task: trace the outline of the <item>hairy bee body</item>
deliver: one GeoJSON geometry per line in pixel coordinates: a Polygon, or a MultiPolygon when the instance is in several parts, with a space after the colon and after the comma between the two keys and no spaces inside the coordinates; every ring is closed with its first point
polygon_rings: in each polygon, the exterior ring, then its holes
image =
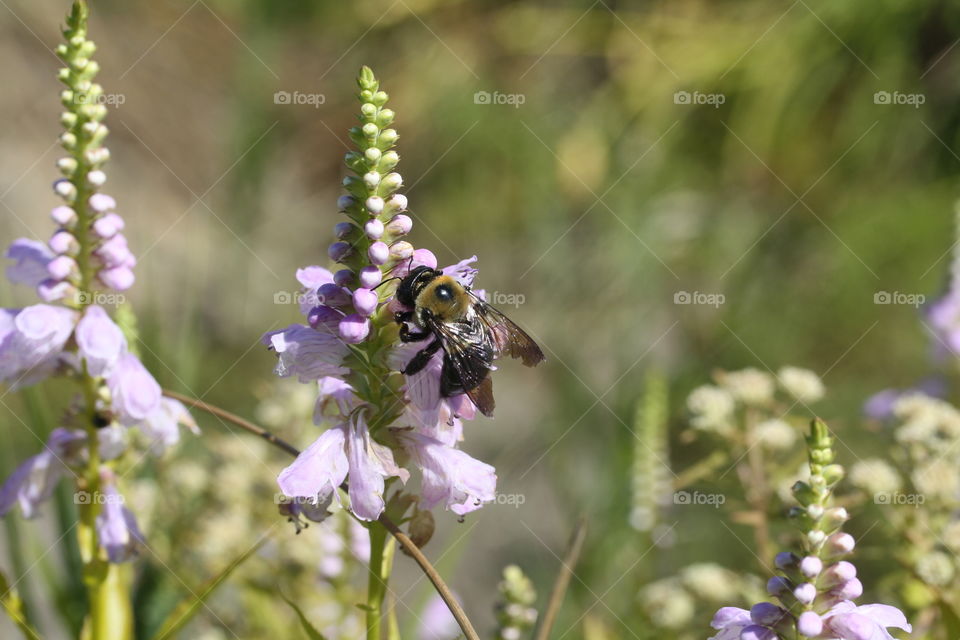
{"type": "Polygon", "coordinates": [[[465,392],[481,412],[488,416],[493,415],[494,402],[489,374],[495,359],[502,354],[521,359],[526,366],[534,366],[545,359],[540,347],[519,327],[451,276],[425,266],[419,266],[404,277],[397,289],[396,300],[410,310],[397,313],[395,318],[400,327],[400,339],[406,343],[434,339],[411,359],[403,372],[410,376],[423,369],[438,350],[444,350],[440,394],[447,397],[465,392]],[[407,323],[412,323],[418,331],[411,331],[407,323]]]}

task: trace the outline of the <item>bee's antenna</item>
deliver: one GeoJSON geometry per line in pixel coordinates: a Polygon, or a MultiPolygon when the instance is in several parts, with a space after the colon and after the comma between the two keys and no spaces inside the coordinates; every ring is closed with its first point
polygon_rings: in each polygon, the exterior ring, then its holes
{"type": "Polygon", "coordinates": [[[403,279],[399,276],[396,276],[392,277],[382,281],[370,290],[375,290],[377,289],[381,286],[390,282],[394,280],[399,280],[403,279]]]}

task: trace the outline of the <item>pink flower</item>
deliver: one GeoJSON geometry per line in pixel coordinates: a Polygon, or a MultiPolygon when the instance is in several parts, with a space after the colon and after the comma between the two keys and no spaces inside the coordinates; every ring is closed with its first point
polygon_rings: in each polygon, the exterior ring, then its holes
{"type": "Polygon", "coordinates": [[[858,606],[849,601],[842,601],[829,610],[822,618],[829,636],[847,640],[895,640],[887,630],[889,626],[909,632],[913,631],[912,627],[907,621],[903,613],[898,609],[889,605],[873,604],[858,606]]]}
{"type": "Polygon", "coordinates": [[[278,483],[284,494],[292,498],[302,498],[321,503],[335,494],[339,499],[337,489],[345,480],[349,480],[349,494],[352,512],[360,519],[369,521],[377,519],[384,510],[383,495],[386,477],[398,477],[406,483],[409,473],[395,464],[391,450],[372,440],[361,410],[349,419],[326,431],[291,464],[279,474],[278,483]]]}
{"type": "Polygon", "coordinates": [[[448,446],[436,438],[414,432],[400,434],[409,444],[409,449],[421,470],[423,478],[422,497],[422,508],[429,509],[441,503],[458,515],[463,515],[479,508],[486,502],[494,501],[497,478],[494,467],[473,458],[461,450],[448,446]]]}
{"type": "Polygon", "coordinates": [[[107,382],[112,398],[112,406],[122,425],[133,426],[141,422],[159,409],[161,398],[161,388],[154,378],[134,355],[126,353],[120,357],[107,378],[107,382]]]}
{"type": "Polygon", "coordinates": [[[21,238],[14,241],[6,251],[5,256],[17,262],[7,267],[6,276],[10,282],[35,287],[42,281],[48,277],[47,264],[56,256],[44,243],[25,238],[21,238]]]}
{"type": "Polygon", "coordinates": [[[323,331],[319,331],[307,326],[296,324],[282,330],[268,333],[263,336],[262,341],[271,347],[279,357],[275,372],[282,377],[296,375],[301,382],[313,381],[325,376],[334,376],[346,374],[348,370],[341,365],[348,352],[348,347],[337,337],[323,331]]]}
{"type": "Polygon", "coordinates": [[[111,319],[101,306],[93,305],[86,309],[76,328],[76,339],[80,356],[85,362],[89,373],[93,376],[103,376],[110,368],[114,366],[121,355],[127,348],[126,340],[121,330],[111,319]]]}

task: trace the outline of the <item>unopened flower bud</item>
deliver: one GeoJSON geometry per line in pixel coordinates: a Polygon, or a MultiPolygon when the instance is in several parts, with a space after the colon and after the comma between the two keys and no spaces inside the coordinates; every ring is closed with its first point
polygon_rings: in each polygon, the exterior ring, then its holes
{"type": "Polygon", "coordinates": [[[365,223],[364,229],[366,236],[372,240],[378,240],[383,234],[385,228],[383,222],[376,218],[372,218],[365,223]]]}
{"type": "Polygon", "coordinates": [[[94,170],[87,173],[86,179],[89,184],[95,187],[99,187],[106,183],[106,175],[103,171],[99,170],[94,170]]]}
{"type": "Polygon", "coordinates": [[[352,223],[348,222],[341,222],[336,224],[334,228],[334,233],[337,238],[342,240],[347,238],[351,233],[355,227],[352,223]]]}
{"type": "Polygon", "coordinates": [[[860,580],[856,578],[848,580],[832,590],[832,593],[845,600],[853,600],[860,597],[863,592],[863,586],[860,580]]]}
{"type": "Polygon", "coordinates": [[[814,520],[819,520],[823,516],[824,512],[824,507],[817,503],[807,505],[806,512],[809,517],[814,520]]]}
{"type": "Polygon", "coordinates": [[[375,147],[371,147],[364,152],[364,156],[367,161],[375,165],[382,157],[382,153],[379,149],[375,147]]]}
{"type": "Polygon", "coordinates": [[[60,122],[63,127],[69,129],[75,126],[77,119],[77,114],[70,112],[61,112],[60,122]]]}
{"type": "Polygon", "coordinates": [[[91,196],[88,200],[89,207],[98,213],[105,213],[112,211],[116,208],[116,201],[109,195],[97,193],[91,196]]]}
{"type": "Polygon", "coordinates": [[[68,231],[64,230],[60,230],[53,235],[48,243],[51,250],[58,254],[65,255],[75,255],[79,250],[79,241],[68,231]]]}
{"type": "Polygon", "coordinates": [[[371,323],[369,319],[357,314],[350,314],[342,319],[339,324],[339,333],[341,338],[348,344],[356,344],[362,342],[369,335],[371,323]]]}
{"type": "Polygon", "coordinates": [[[821,583],[823,587],[830,588],[842,584],[856,577],[857,573],[856,568],[853,564],[847,561],[840,561],[826,568],[821,578],[821,583]]]}
{"type": "Polygon", "coordinates": [[[389,150],[382,154],[382,156],[379,165],[383,170],[388,171],[396,166],[399,162],[399,154],[394,150],[389,150]]]}
{"type": "Polygon", "coordinates": [[[761,602],[751,607],[750,612],[751,620],[755,623],[767,627],[772,627],[778,624],[788,614],[785,610],[774,604],[767,602],[761,602]]]}
{"type": "Polygon", "coordinates": [[[394,194],[386,201],[384,209],[386,214],[389,215],[406,210],[408,203],[406,196],[402,194],[394,194]]]}
{"type": "Polygon", "coordinates": [[[839,482],[844,476],[844,470],[842,466],[837,464],[830,464],[822,469],[822,475],[828,486],[832,486],[839,482]]]}
{"type": "Polygon", "coordinates": [[[787,570],[795,568],[801,559],[795,554],[791,552],[781,552],[775,555],[775,565],[778,569],[787,570]]]}
{"type": "Polygon", "coordinates": [[[59,196],[70,202],[76,197],[77,191],[75,186],[69,181],[65,179],[59,179],[54,184],[54,192],[59,196]]]}
{"type": "Polygon", "coordinates": [[[802,583],[794,588],[792,592],[797,601],[803,604],[809,604],[813,602],[817,595],[816,587],[810,583],[802,583]]]}
{"type": "Polygon", "coordinates": [[[426,266],[432,269],[436,269],[438,262],[436,257],[429,249],[417,249],[413,252],[413,256],[409,266],[411,270],[419,266],[426,266]]]}
{"type": "Polygon", "coordinates": [[[391,109],[386,108],[381,110],[376,119],[376,122],[379,126],[384,127],[389,125],[393,122],[395,115],[391,109]]]}
{"type": "Polygon", "coordinates": [[[377,106],[371,103],[363,103],[360,109],[362,114],[366,117],[371,118],[376,115],[377,111],[377,106]]]}
{"type": "Polygon", "coordinates": [[[394,191],[402,186],[402,177],[399,173],[393,172],[386,175],[382,180],[382,189],[387,192],[391,192],[394,191]]]}
{"type": "Polygon", "coordinates": [[[389,251],[390,258],[397,261],[406,260],[413,256],[414,250],[413,245],[405,241],[399,241],[392,244],[389,251]]]}
{"type": "Polygon", "coordinates": [[[364,182],[369,189],[375,189],[379,185],[381,181],[381,177],[379,173],[375,171],[371,171],[364,174],[363,178],[364,182]]]}
{"type": "Polygon", "coordinates": [[[115,213],[108,213],[97,219],[93,224],[93,231],[100,237],[106,239],[114,236],[125,227],[123,218],[115,213]]]}
{"type": "Polygon", "coordinates": [[[387,145],[392,145],[398,139],[398,135],[395,129],[385,129],[380,133],[379,140],[382,144],[387,145]]]}
{"type": "Polygon", "coordinates": [[[834,507],[827,510],[824,515],[823,526],[827,531],[834,531],[844,524],[849,519],[849,515],[845,508],[841,507],[834,507]]]}
{"type": "Polygon", "coordinates": [[[368,250],[368,257],[373,265],[380,265],[385,264],[390,255],[390,248],[383,241],[379,241],[372,243],[368,250]]]}
{"type": "Polygon", "coordinates": [[[773,630],[761,625],[750,625],[743,628],[740,633],[739,638],[741,640],[775,640],[779,637],[773,630]]]}
{"type": "Polygon", "coordinates": [[[378,302],[378,296],[376,292],[366,288],[358,288],[353,293],[353,301],[354,307],[359,314],[367,317],[371,316],[376,309],[378,302]]]}
{"type": "Polygon", "coordinates": [[[351,303],[351,294],[342,287],[334,283],[327,283],[320,286],[317,291],[318,300],[323,304],[333,307],[341,307],[351,303]]]}
{"type": "Polygon", "coordinates": [[[413,224],[412,219],[408,216],[404,214],[400,214],[393,216],[386,226],[385,231],[394,236],[402,236],[408,234],[412,228],[413,224]]]}
{"type": "Polygon", "coordinates": [[[98,274],[98,278],[109,288],[119,291],[123,291],[131,287],[135,281],[135,277],[132,270],[124,266],[107,269],[102,269],[98,274]]]}
{"type": "Polygon", "coordinates": [[[352,249],[350,244],[345,242],[340,241],[331,244],[328,248],[328,257],[335,262],[340,262],[344,259],[351,253],[352,249]]]}
{"type": "Polygon", "coordinates": [[[75,158],[71,157],[65,157],[57,160],[57,167],[63,175],[69,177],[76,171],[78,164],[75,158]]]}
{"type": "Polygon", "coordinates": [[[50,261],[47,265],[47,271],[52,278],[58,280],[65,280],[78,272],[78,267],[76,261],[72,258],[66,255],[60,255],[50,261]]]}
{"type": "Polygon", "coordinates": [[[815,556],[807,556],[801,560],[799,565],[800,571],[806,578],[811,579],[816,578],[821,572],[823,568],[823,564],[821,559],[815,556]]]}
{"type": "Polygon", "coordinates": [[[71,227],[77,222],[77,214],[71,207],[65,206],[58,206],[53,209],[50,214],[53,221],[62,226],[67,227],[71,227]]]}
{"type": "Polygon", "coordinates": [[[775,597],[779,596],[791,590],[790,582],[786,578],[779,576],[774,576],[768,580],[766,587],[768,594],[775,597]]]}
{"type": "Polygon", "coordinates": [[[816,547],[823,543],[826,538],[826,534],[822,531],[818,530],[810,530],[806,536],[808,541],[812,546],[816,547]]]}
{"type": "Polygon", "coordinates": [[[342,269],[334,273],[334,284],[340,287],[348,287],[353,286],[356,280],[356,276],[352,270],[348,269],[342,269]]]}
{"type": "Polygon", "coordinates": [[[378,90],[372,95],[371,100],[375,105],[382,107],[388,100],[388,94],[382,90],[378,90]]]}
{"type": "Polygon", "coordinates": [[[338,325],[345,315],[331,307],[324,305],[320,305],[310,310],[307,317],[308,323],[312,328],[332,333],[339,333],[338,325]]]}
{"type": "Polygon", "coordinates": [[[105,147],[98,147],[91,149],[87,149],[84,153],[85,160],[92,165],[100,165],[106,162],[110,157],[109,149],[105,147]]]}
{"type": "Polygon", "coordinates": [[[362,126],[362,133],[368,138],[374,138],[377,134],[378,128],[374,123],[368,123],[362,126]]]}
{"type": "Polygon", "coordinates": [[[371,213],[375,215],[379,214],[383,211],[384,205],[383,199],[378,196],[370,196],[365,202],[365,206],[367,210],[371,213]]]}
{"type": "Polygon", "coordinates": [[[852,552],[855,547],[855,540],[852,535],[844,532],[838,532],[831,535],[828,539],[826,545],[827,553],[833,556],[844,555],[852,552]]]}
{"type": "Polygon", "coordinates": [[[382,274],[379,268],[375,266],[364,266],[359,273],[359,282],[360,286],[369,289],[371,289],[379,284],[382,280],[382,274]]]}
{"type": "Polygon", "coordinates": [[[77,140],[76,136],[70,132],[65,132],[61,134],[59,139],[62,146],[67,150],[72,150],[76,148],[77,140]]]}
{"type": "Polygon", "coordinates": [[[343,195],[338,198],[337,205],[339,211],[345,211],[355,203],[355,199],[349,195],[343,195]]]}
{"type": "Polygon", "coordinates": [[[823,623],[821,617],[813,611],[805,611],[798,616],[796,627],[800,635],[810,638],[819,637],[823,630],[823,623]]]}

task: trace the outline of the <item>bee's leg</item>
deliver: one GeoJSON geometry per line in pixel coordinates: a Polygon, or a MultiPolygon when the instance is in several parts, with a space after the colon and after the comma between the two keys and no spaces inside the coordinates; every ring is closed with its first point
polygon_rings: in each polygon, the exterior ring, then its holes
{"type": "Polygon", "coordinates": [[[401,312],[396,312],[394,315],[394,319],[397,324],[403,324],[409,321],[413,318],[413,311],[403,311],[401,312]]]}
{"type": "Polygon", "coordinates": [[[441,348],[440,340],[436,340],[417,353],[408,363],[402,372],[405,375],[413,375],[419,372],[425,367],[436,352],[441,348]]]}
{"type": "Polygon", "coordinates": [[[400,326],[399,335],[400,340],[405,343],[422,341],[433,335],[428,331],[418,332],[414,332],[410,330],[408,325],[405,323],[400,326]]]}

